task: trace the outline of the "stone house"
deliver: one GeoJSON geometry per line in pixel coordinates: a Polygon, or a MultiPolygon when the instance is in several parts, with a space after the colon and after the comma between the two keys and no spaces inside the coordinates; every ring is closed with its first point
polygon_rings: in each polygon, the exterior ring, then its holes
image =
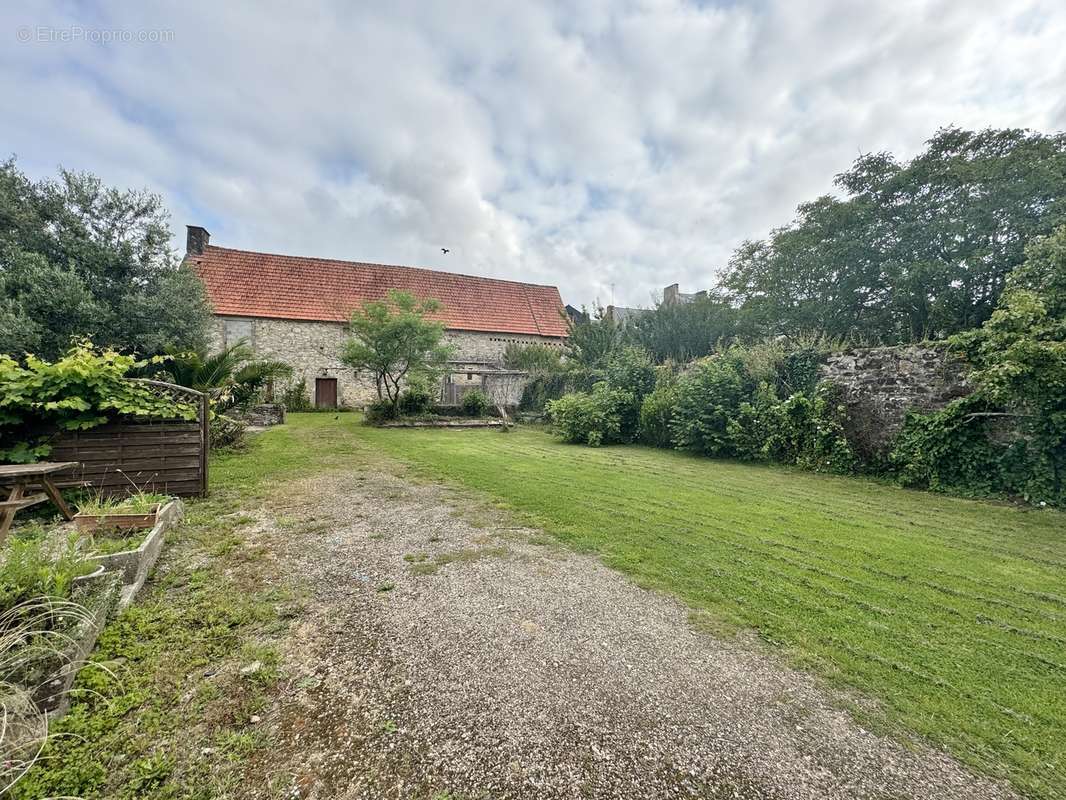
{"type": "Polygon", "coordinates": [[[516,404],[522,385],[515,373],[502,369],[503,352],[509,343],[537,343],[562,348],[569,329],[557,287],[442,272],[428,269],[260,253],[210,245],[210,234],[200,226],[187,226],[186,260],[202,280],[215,313],[211,346],[218,349],[246,339],[258,357],[284,361],[292,366],[297,380],[304,378],[311,401],[321,407],[360,407],[378,398],[373,381],[344,365],[339,358],[351,313],[368,301],[384,299],[392,288],[439,300],[443,308],[433,316],[446,326],[445,340],[455,347],[456,354],[442,388],[442,399],[454,400],[473,387],[483,388],[500,403],[516,404]]]}

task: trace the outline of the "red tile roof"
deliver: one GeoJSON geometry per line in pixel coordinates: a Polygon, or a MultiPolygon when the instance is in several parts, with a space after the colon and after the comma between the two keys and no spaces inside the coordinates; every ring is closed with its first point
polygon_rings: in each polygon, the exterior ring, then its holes
{"type": "Polygon", "coordinates": [[[433,315],[449,329],[562,337],[568,335],[561,298],[557,287],[440,272],[419,268],[269,254],[211,246],[206,246],[202,254],[187,256],[203,283],[217,315],[317,321],[345,321],[367,301],[384,299],[390,289],[404,290],[420,297],[431,297],[441,301],[442,309],[433,315]]]}

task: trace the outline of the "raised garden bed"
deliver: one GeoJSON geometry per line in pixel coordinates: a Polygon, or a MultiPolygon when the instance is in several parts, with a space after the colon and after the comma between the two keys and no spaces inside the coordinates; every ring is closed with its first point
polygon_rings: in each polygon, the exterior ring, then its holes
{"type": "Polygon", "coordinates": [[[381,423],[377,426],[384,428],[500,428],[505,427],[505,423],[499,419],[473,419],[469,418],[447,419],[426,419],[412,418],[381,423]]]}
{"type": "Polygon", "coordinates": [[[120,610],[128,606],[143,585],[149,572],[159,556],[164,542],[166,531],[176,525],[183,515],[183,506],[181,500],[173,499],[160,507],[155,516],[156,523],[146,535],[129,537],[131,546],[127,549],[104,553],[93,557],[93,560],[102,565],[108,573],[117,573],[121,579],[122,589],[118,604],[120,610]]]}
{"type": "Polygon", "coordinates": [[[171,498],[161,495],[148,495],[142,494],[119,500],[96,500],[79,507],[78,513],[74,515],[74,522],[80,533],[87,533],[102,530],[128,531],[155,527],[160,510],[171,498]]]}

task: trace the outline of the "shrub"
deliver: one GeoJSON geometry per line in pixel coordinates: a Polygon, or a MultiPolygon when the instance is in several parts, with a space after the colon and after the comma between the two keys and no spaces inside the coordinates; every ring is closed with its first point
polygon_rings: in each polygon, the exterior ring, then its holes
{"type": "Polygon", "coordinates": [[[428,387],[422,384],[413,384],[404,391],[400,398],[399,411],[401,415],[410,416],[415,416],[426,413],[434,402],[434,395],[428,387]]]}
{"type": "Polygon", "coordinates": [[[811,399],[801,393],[793,395],[774,409],[772,429],[767,439],[766,450],[769,457],[780,462],[793,464],[811,470],[844,474],[854,471],[857,460],[845,434],[844,426],[846,410],[839,387],[829,382],[823,382],[817,386],[811,399]]]}
{"type": "Polygon", "coordinates": [[[825,359],[825,351],[812,346],[804,346],[786,353],[779,364],[777,379],[777,390],[780,396],[787,396],[797,393],[811,394],[816,391],[819,381],[820,368],[825,359]]]}
{"type": "Polygon", "coordinates": [[[661,383],[643,399],[640,408],[639,437],[642,442],[657,447],[670,447],[672,443],[671,425],[678,401],[677,383],[671,381],[661,383]]]}
{"type": "Polygon", "coordinates": [[[1066,225],[1047,237],[1036,238],[1025,248],[1026,260],[1011,273],[996,310],[981,328],[955,336],[951,341],[975,367],[969,378],[976,389],[971,396],[955,402],[936,414],[909,416],[890,456],[903,484],[968,493],[1017,495],[1030,502],[1066,504],[1066,242],[1066,225]]]}
{"type": "Polygon", "coordinates": [[[639,347],[628,346],[615,351],[608,359],[605,371],[607,385],[612,389],[631,398],[629,402],[619,407],[621,441],[626,442],[634,441],[639,435],[640,409],[642,399],[654,389],[656,380],[655,369],[647,353],[639,347]]]}
{"type": "Polygon", "coordinates": [[[381,399],[368,405],[364,414],[364,419],[367,424],[378,424],[396,419],[398,415],[397,406],[387,399],[381,399]]]}
{"type": "Polygon", "coordinates": [[[754,388],[740,360],[735,355],[723,354],[700,361],[687,373],[679,379],[677,388],[678,400],[671,424],[672,438],[677,448],[691,450],[714,456],[731,456],[736,454],[730,430],[730,422],[739,416],[741,404],[748,400],[754,388]]]}
{"type": "Polygon", "coordinates": [[[613,353],[608,359],[606,369],[606,381],[611,388],[630,393],[639,400],[652,391],[657,383],[655,369],[646,351],[639,347],[627,346],[613,353]]]}
{"type": "Polygon", "coordinates": [[[483,392],[479,390],[475,390],[465,393],[461,400],[460,407],[462,412],[465,416],[476,417],[480,417],[485,416],[492,405],[490,398],[483,392]]]}
{"type": "Polygon", "coordinates": [[[735,457],[748,460],[766,460],[778,457],[770,443],[779,423],[780,403],[772,387],[766,383],[761,383],[748,400],[740,403],[736,416],[728,422],[727,431],[735,457]]]}
{"type": "Polygon", "coordinates": [[[314,407],[310,399],[306,379],[301,377],[299,381],[295,381],[287,385],[282,392],[280,396],[280,401],[287,411],[294,412],[303,412],[312,411],[314,407]]]}
{"type": "Polygon", "coordinates": [[[550,400],[558,399],[566,393],[568,386],[568,375],[560,374],[535,375],[525,386],[519,404],[519,410],[537,412],[542,411],[550,400]]]}
{"type": "Polygon", "coordinates": [[[622,414],[636,403],[631,394],[612,389],[601,382],[590,392],[575,392],[548,403],[547,411],[558,432],[565,441],[597,446],[622,442],[622,414]]]}

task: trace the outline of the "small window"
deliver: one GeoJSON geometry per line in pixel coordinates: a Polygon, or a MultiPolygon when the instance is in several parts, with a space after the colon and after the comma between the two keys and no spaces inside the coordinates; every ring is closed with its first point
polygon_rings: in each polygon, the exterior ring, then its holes
{"type": "Polygon", "coordinates": [[[253,346],[253,331],[252,320],[236,318],[235,319],[223,319],[223,343],[225,347],[231,347],[243,339],[249,346],[253,346]]]}

